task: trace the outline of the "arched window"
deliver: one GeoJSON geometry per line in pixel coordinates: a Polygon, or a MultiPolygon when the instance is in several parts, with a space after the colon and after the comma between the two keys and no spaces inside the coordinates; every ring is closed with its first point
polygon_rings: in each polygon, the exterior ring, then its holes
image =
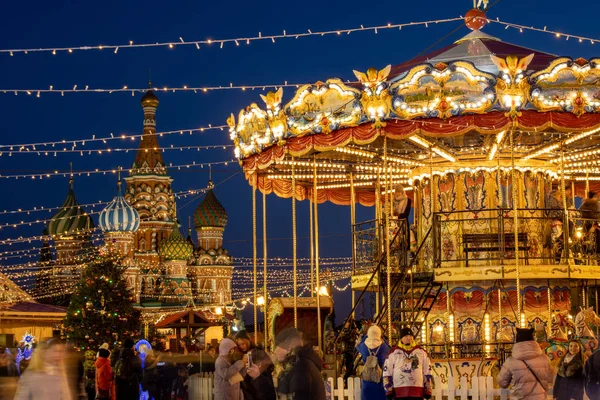
{"type": "Polygon", "coordinates": [[[142,237],[139,241],[138,248],[140,252],[145,252],[146,250],[146,242],[145,238],[142,237]]]}

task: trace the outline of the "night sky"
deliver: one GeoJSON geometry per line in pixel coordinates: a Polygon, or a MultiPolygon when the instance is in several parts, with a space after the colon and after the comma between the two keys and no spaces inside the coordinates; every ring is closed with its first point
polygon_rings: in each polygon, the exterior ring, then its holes
{"type": "MultiPolygon", "coordinates": [[[[436,25],[342,35],[245,43],[217,46],[134,49],[120,49],[116,55],[111,51],[83,51],[52,53],[0,54],[0,89],[30,89],[86,87],[97,88],[146,87],[150,72],[154,86],[204,86],[238,84],[308,83],[331,78],[354,79],[352,71],[406,62],[462,24],[455,22],[436,25]]],[[[172,41],[229,38],[270,34],[328,30],[448,18],[464,15],[472,3],[468,1],[405,2],[323,1],[284,2],[188,1],[173,2],[147,1],[123,1],[6,2],[1,3],[0,48],[55,47],[172,41]]],[[[141,93],[132,98],[131,93],[99,94],[44,94],[40,97],[0,93],[1,144],[40,142],[65,139],[80,139],[117,134],[141,134],[142,127],[141,93]]],[[[227,117],[253,102],[262,103],[258,91],[224,91],[205,94],[161,92],[156,93],[160,101],[157,113],[157,131],[168,131],[224,124],[227,117]]],[[[543,2],[502,0],[490,10],[487,17],[600,39],[597,26],[600,3],[588,2],[577,7],[554,0],[543,2]]],[[[0,175],[69,169],[70,161],[76,170],[130,168],[136,152],[97,155],[61,154],[46,157],[27,153],[0,157],[0,175]]],[[[235,256],[252,256],[251,215],[251,190],[240,173],[214,190],[230,215],[224,245],[235,256]]],[[[60,206],[67,194],[68,178],[55,177],[47,180],[1,179],[0,210],[60,206]]],[[[512,43],[559,55],[590,58],[600,55],[600,44],[581,43],[542,33],[516,30],[493,24],[483,31],[512,43]]],[[[350,256],[349,208],[326,204],[320,207],[321,257],[350,256]]],[[[116,180],[115,175],[75,177],[75,191],[80,204],[112,199],[116,180]]],[[[275,238],[291,237],[291,200],[268,197],[268,237],[275,238]]],[[[162,154],[166,163],[181,164],[233,160],[233,148],[212,150],[168,151],[162,154]]],[[[230,144],[227,131],[210,131],[183,136],[173,135],[158,139],[162,146],[230,144]]],[[[208,181],[208,168],[183,170],[170,169],[174,191],[204,188],[208,181]]],[[[0,239],[42,234],[42,223],[24,227],[0,229],[0,239]]],[[[179,216],[187,229],[187,222],[201,198],[178,199],[179,216]]],[[[291,240],[283,239],[269,242],[269,256],[291,256],[291,240]]],[[[236,162],[213,168],[213,181],[217,184],[240,170],[236,162]]],[[[50,213],[0,215],[0,223],[50,218],[50,213]]],[[[299,237],[308,237],[308,205],[299,203],[299,237]]],[[[140,141],[119,141],[85,145],[82,149],[107,147],[134,148],[140,141]]],[[[469,32],[464,27],[436,46],[448,45],[469,32]]],[[[299,257],[308,257],[308,239],[299,240],[299,257]]],[[[372,210],[359,207],[357,220],[371,219],[372,210]]],[[[341,317],[349,302],[338,296],[341,317]]],[[[284,88],[284,103],[290,100],[293,90],[284,88]]],[[[10,263],[28,262],[34,259],[10,259],[10,263]]],[[[1,253],[17,247],[0,246],[1,253]]]]}

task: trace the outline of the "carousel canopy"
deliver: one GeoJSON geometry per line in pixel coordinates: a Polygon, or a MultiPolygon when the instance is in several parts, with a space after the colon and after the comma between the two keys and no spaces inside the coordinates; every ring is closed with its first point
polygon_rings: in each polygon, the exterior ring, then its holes
{"type": "Polygon", "coordinates": [[[261,96],[264,106],[254,103],[229,118],[230,136],[249,183],[267,193],[273,192],[282,197],[292,197],[292,175],[296,184],[294,194],[298,200],[313,198],[313,188],[318,189],[318,202],[350,203],[350,185],[356,189],[356,201],[366,205],[374,205],[377,176],[388,175],[394,183],[412,183],[430,176],[486,169],[510,170],[514,167],[522,171],[541,172],[556,179],[560,175],[582,185],[587,178],[591,189],[598,189],[593,181],[600,180],[597,156],[600,152],[600,90],[596,84],[600,75],[600,59],[575,59],[555,56],[504,42],[479,31],[474,31],[452,45],[399,65],[353,73],[361,85],[346,83],[336,78],[299,87],[286,104],[283,99],[283,89],[261,96]]]}

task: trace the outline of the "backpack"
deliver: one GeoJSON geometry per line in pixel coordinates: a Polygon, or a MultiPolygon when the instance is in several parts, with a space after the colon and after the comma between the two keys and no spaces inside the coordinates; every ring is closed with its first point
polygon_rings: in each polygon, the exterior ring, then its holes
{"type": "Polygon", "coordinates": [[[115,365],[114,372],[116,378],[122,381],[131,381],[135,379],[134,368],[131,359],[127,357],[128,358],[121,358],[117,361],[115,365]]]}
{"type": "Polygon", "coordinates": [[[379,383],[382,378],[382,370],[378,363],[377,353],[381,347],[381,344],[373,353],[369,348],[369,355],[366,359],[363,370],[361,376],[362,380],[367,381],[379,383]]]}

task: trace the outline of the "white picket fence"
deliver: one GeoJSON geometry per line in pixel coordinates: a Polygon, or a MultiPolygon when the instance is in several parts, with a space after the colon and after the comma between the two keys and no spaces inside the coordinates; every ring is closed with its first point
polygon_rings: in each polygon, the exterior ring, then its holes
{"type": "MultiPolygon", "coordinates": [[[[450,379],[447,385],[444,387],[440,384],[435,385],[432,398],[435,400],[465,400],[469,399],[476,400],[504,400],[508,399],[508,390],[495,388],[492,377],[474,377],[470,389],[465,377],[462,376],[459,387],[455,387],[454,380],[450,379]]],[[[347,384],[347,388],[345,388],[343,377],[339,377],[336,382],[333,378],[328,378],[326,383],[327,392],[329,400],[361,400],[361,379],[357,377],[349,378],[347,384]]],[[[213,400],[214,382],[213,375],[207,373],[202,375],[199,374],[191,376],[188,384],[190,400],[213,400]]],[[[278,400],[287,400],[287,396],[281,394],[278,400]]]]}

